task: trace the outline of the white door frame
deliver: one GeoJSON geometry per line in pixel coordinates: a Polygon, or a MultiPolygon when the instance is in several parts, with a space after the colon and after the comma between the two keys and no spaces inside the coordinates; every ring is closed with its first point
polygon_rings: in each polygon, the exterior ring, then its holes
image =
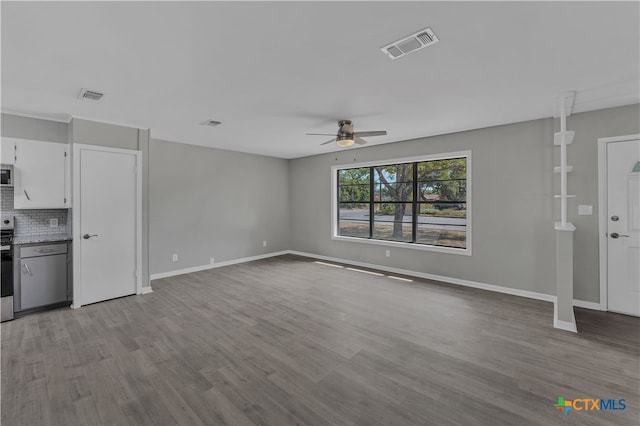
{"type": "Polygon", "coordinates": [[[72,163],[73,195],[72,225],[73,229],[73,302],[71,306],[74,310],[81,307],[81,284],[80,280],[81,274],[81,231],[80,226],[81,222],[80,183],[80,150],[90,150],[102,152],[127,154],[136,156],[136,294],[142,294],[142,178],[142,151],[74,143],[72,163]]]}
{"type": "Polygon", "coordinates": [[[607,234],[608,224],[607,163],[607,144],[616,142],[620,142],[640,139],[640,134],[633,134],[621,136],[600,138],[598,140],[598,204],[599,226],[599,254],[600,310],[608,311],[608,256],[607,252],[608,236],[607,234]]]}

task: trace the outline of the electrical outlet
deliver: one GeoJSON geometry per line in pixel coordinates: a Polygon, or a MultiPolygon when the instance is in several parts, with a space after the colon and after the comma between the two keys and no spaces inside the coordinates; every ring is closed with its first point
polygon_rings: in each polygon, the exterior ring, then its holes
{"type": "Polygon", "coordinates": [[[385,257],[390,257],[391,255],[391,254],[390,250],[385,250],[385,257]]]}
{"type": "Polygon", "coordinates": [[[265,241],[267,240],[263,241],[262,245],[264,246],[262,247],[267,247],[267,241],[265,241]]]}
{"type": "Polygon", "coordinates": [[[49,221],[49,226],[53,228],[53,227],[57,227],[59,226],[57,218],[50,218],[49,221]]]}
{"type": "Polygon", "coordinates": [[[593,213],[593,206],[591,205],[578,205],[578,215],[592,215],[593,213]]]}
{"type": "Polygon", "coordinates": [[[210,264],[214,264],[215,260],[214,257],[211,257],[210,260],[210,264]]]}
{"type": "Polygon", "coordinates": [[[178,254],[174,253],[172,256],[172,260],[173,262],[177,262],[178,260],[178,254]]]}

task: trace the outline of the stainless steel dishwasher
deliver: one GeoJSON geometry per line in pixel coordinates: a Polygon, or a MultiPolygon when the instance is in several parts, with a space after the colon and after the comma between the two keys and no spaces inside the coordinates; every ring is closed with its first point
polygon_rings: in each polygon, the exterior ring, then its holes
{"type": "Polygon", "coordinates": [[[24,247],[20,247],[20,275],[19,298],[20,310],[25,310],[67,301],[68,297],[67,262],[67,243],[58,243],[24,247]]]}

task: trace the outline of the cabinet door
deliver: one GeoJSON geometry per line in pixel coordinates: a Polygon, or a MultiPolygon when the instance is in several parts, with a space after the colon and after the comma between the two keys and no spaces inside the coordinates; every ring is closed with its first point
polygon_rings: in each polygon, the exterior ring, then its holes
{"type": "Polygon", "coordinates": [[[14,166],[15,181],[14,186],[14,209],[34,209],[67,208],[66,172],[67,164],[66,152],[68,147],[64,144],[27,140],[16,140],[16,158],[14,166]]]}
{"type": "Polygon", "coordinates": [[[21,292],[20,299],[21,310],[62,302],[67,300],[67,254],[45,256],[21,259],[21,277],[20,286],[21,292]]]}
{"type": "Polygon", "coordinates": [[[9,138],[1,138],[0,155],[0,163],[5,164],[14,165],[14,147],[15,143],[13,139],[9,138]]]}

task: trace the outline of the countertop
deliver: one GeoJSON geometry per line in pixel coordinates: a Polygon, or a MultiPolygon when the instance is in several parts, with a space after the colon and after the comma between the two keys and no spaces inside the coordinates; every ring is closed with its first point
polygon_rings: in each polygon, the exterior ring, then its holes
{"type": "Polygon", "coordinates": [[[37,234],[21,236],[14,236],[13,244],[22,244],[39,243],[58,242],[62,242],[71,241],[72,237],[68,234],[64,233],[58,234],[37,234]]]}

